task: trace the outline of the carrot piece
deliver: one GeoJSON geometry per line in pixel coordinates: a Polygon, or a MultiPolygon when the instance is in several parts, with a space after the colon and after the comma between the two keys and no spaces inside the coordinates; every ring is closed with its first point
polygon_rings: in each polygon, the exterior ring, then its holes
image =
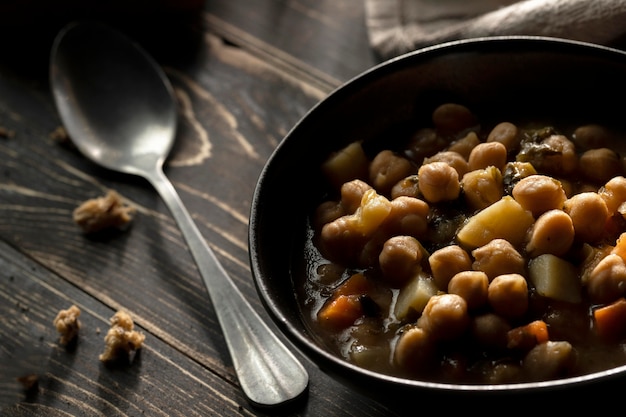
{"type": "Polygon", "coordinates": [[[373,287],[371,282],[361,273],[356,273],[351,276],[336,288],[330,298],[318,313],[318,321],[323,326],[330,327],[336,329],[343,329],[352,325],[357,319],[365,314],[365,310],[360,298],[372,291],[373,287]]]}
{"type": "Polygon", "coordinates": [[[602,337],[611,339],[619,337],[626,333],[626,299],[621,298],[616,301],[608,305],[598,308],[593,311],[594,323],[596,332],[602,337]]]}
{"type": "Polygon", "coordinates": [[[336,288],[333,295],[335,296],[344,295],[363,295],[368,293],[372,290],[372,286],[370,282],[363,273],[356,273],[351,276],[336,288]]]}
{"type": "Polygon", "coordinates": [[[537,320],[512,329],[507,333],[507,347],[511,349],[517,349],[528,350],[539,344],[549,341],[549,334],[547,324],[541,320],[537,320]]]}
{"type": "Polygon", "coordinates": [[[338,329],[346,328],[352,325],[357,319],[363,315],[363,309],[358,296],[354,295],[338,295],[327,302],[318,313],[318,321],[323,326],[338,329]]]}

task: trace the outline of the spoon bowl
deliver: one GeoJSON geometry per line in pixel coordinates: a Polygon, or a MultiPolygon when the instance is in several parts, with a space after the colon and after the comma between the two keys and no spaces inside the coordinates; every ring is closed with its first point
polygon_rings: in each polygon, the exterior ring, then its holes
{"type": "Polygon", "coordinates": [[[63,123],[73,142],[82,153],[94,162],[111,170],[143,177],[151,183],[161,196],[177,222],[195,260],[219,321],[243,392],[253,405],[268,407],[290,402],[305,392],[308,386],[308,374],[299,361],[268,327],[246,300],[227,274],[202,236],[171,183],[163,173],[163,165],[175,138],[177,122],[177,108],[172,87],[159,65],[138,45],[119,32],[102,24],[90,23],[73,23],[62,30],[55,40],[51,53],[50,80],[53,96],[63,123]]]}
{"type": "Polygon", "coordinates": [[[138,168],[150,170],[154,167],[154,159],[163,163],[174,142],[177,123],[177,109],[172,87],[163,71],[142,48],[117,31],[109,30],[98,24],[73,24],[62,30],[54,45],[51,76],[57,107],[66,128],[71,133],[76,145],[83,154],[95,162],[113,170],[134,174],[141,174],[138,168]],[[141,167],[137,166],[138,159],[145,162],[141,167]]]}

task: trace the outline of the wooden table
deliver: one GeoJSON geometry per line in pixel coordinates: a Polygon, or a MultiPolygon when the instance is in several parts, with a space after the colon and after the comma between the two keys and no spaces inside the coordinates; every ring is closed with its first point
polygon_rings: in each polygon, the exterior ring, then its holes
{"type": "MultiPolygon", "coordinates": [[[[388,416],[400,413],[393,405],[375,402],[335,381],[303,357],[311,380],[308,395],[285,410],[260,410],[250,405],[241,393],[211,305],[188,249],[167,208],[147,181],[102,170],[50,135],[61,123],[52,100],[47,79],[47,62],[51,37],[69,15],[39,16],[35,25],[23,26],[24,12],[12,27],[12,16],[3,14],[4,31],[0,43],[0,227],[0,361],[9,361],[24,373],[33,372],[39,376],[37,388],[28,392],[16,391],[16,404],[3,411],[6,416],[229,416],[233,415],[388,416]],[[82,201],[103,195],[111,188],[136,205],[138,213],[129,231],[96,237],[85,236],[73,221],[72,212],[82,201]],[[106,367],[98,359],[110,318],[118,309],[128,310],[146,337],[145,346],[128,366],[106,367]],[[74,304],[80,307],[82,325],[77,345],[69,349],[60,345],[58,335],[52,323],[58,311],[74,304]]],[[[363,3],[359,0],[255,0],[251,1],[209,0],[190,19],[173,17],[169,21],[136,11],[131,20],[109,15],[109,21],[127,29],[162,63],[175,88],[180,108],[180,128],[166,171],[211,247],[253,307],[274,328],[257,295],[248,262],[247,241],[248,214],[255,182],[267,158],[284,135],[312,107],[337,86],[378,62],[368,46],[363,3]]]]}

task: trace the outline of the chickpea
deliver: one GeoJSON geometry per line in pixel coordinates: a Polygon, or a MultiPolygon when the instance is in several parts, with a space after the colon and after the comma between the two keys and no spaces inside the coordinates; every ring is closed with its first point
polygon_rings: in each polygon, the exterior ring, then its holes
{"type": "Polygon", "coordinates": [[[511,243],[503,239],[494,239],[487,244],[472,251],[472,256],[474,257],[474,261],[472,265],[472,269],[483,272],[488,276],[490,281],[499,275],[508,274],[524,274],[526,262],[523,256],[515,249],[511,243]]]}
{"type": "Polygon", "coordinates": [[[431,157],[424,160],[424,165],[433,162],[445,162],[456,170],[458,174],[459,178],[469,171],[469,166],[468,162],[460,153],[453,151],[447,151],[439,152],[431,157]]]}
{"type": "Polygon", "coordinates": [[[379,229],[368,239],[366,241],[362,247],[359,255],[354,264],[355,267],[368,268],[379,266],[379,259],[384,243],[389,237],[387,233],[379,229]]]}
{"type": "Polygon", "coordinates": [[[609,217],[609,212],[606,203],[599,194],[592,192],[584,192],[573,196],[565,201],[563,209],[570,216],[572,220],[575,232],[575,239],[585,242],[597,242],[605,235],[605,226],[609,217]]]}
{"type": "Polygon", "coordinates": [[[463,298],[455,294],[441,294],[432,296],[427,303],[420,317],[417,321],[417,326],[423,329],[437,341],[449,340],[453,340],[458,338],[467,330],[470,323],[470,319],[467,308],[467,304],[463,298]]]}
{"type": "Polygon", "coordinates": [[[327,201],[322,203],[317,207],[315,212],[313,221],[315,229],[318,230],[322,228],[325,224],[333,221],[340,217],[344,216],[346,214],[345,209],[342,204],[334,201],[327,201]]]}
{"type": "Polygon", "coordinates": [[[563,189],[567,198],[568,198],[574,195],[579,192],[579,184],[575,184],[575,183],[567,179],[559,178],[556,179],[560,182],[563,189]]]}
{"type": "Polygon", "coordinates": [[[472,266],[472,262],[468,253],[458,245],[450,245],[437,250],[432,253],[428,259],[434,281],[438,288],[444,291],[448,289],[449,283],[453,276],[462,271],[470,270],[472,266]]]}
{"type": "Polygon", "coordinates": [[[355,226],[350,216],[343,216],[323,226],[319,238],[319,244],[320,250],[327,259],[334,261],[350,262],[359,258],[361,250],[366,243],[367,239],[355,226]]]}
{"type": "Polygon", "coordinates": [[[507,161],[507,149],[501,142],[489,142],[485,143],[481,143],[472,149],[468,159],[469,170],[483,169],[492,166],[493,166],[499,169],[503,169],[507,161]]]}
{"type": "Polygon", "coordinates": [[[468,205],[473,210],[481,210],[500,200],[504,194],[503,178],[499,169],[495,167],[491,166],[484,169],[479,169],[469,172],[462,177],[461,184],[464,198],[468,205]]]}
{"type": "Polygon", "coordinates": [[[565,255],[571,247],[574,241],[575,234],[573,222],[570,216],[563,211],[554,209],[543,213],[536,221],[531,230],[529,241],[525,249],[533,258],[542,254],[551,254],[557,256],[565,255]]]}
{"type": "Polygon", "coordinates": [[[572,136],[572,140],[579,149],[585,150],[605,147],[615,139],[615,134],[608,129],[606,127],[594,124],[579,126],[574,132],[572,136]]]}
{"type": "Polygon", "coordinates": [[[448,292],[451,294],[456,294],[462,297],[466,302],[469,310],[475,310],[483,306],[487,300],[487,293],[489,284],[489,280],[486,274],[481,271],[463,271],[453,276],[448,285],[448,292]]]}
{"type": "Polygon", "coordinates": [[[562,135],[553,135],[542,141],[542,145],[547,147],[547,152],[543,153],[543,157],[539,162],[538,169],[557,175],[565,175],[573,173],[576,169],[578,165],[578,161],[575,146],[568,138],[562,135]]]}
{"type": "Polygon", "coordinates": [[[489,348],[504,349],[507,345],[507,333],[511,330],[511,326],[505,318],[493,313],[484,313],[474,317],[471,326],[471,332],[475,341],[477,341],[479,345],[489,348]]]}
{"type": "Polygon", "coordinates": [[[423,329],[416,326],[412,326],[403,330],[397,341],[394,353],[394,361],[400,367],[410,372],[420,371],[428,367],[433,366],[433,360],[436,345],[430,335],[423,329]]]}
{"type": "Polygon", "coordinates": [[[602,197],[606,204],[610,214],[614,214],[618,212],[619,207],[626,202],[626,178],[619,176],[611,179],[600,189],[598,193],[602,197]]]}
{"type": "Polygon", "coordinates": [[[541,175],[531,175],[520,180],[513,188],[512,193],[515,200],[525,209],[531,212],[535,218],[547,211],[553,209],[561,209],[567,198],[564,189],[559,181],[549,176],[541,175]]]}
{"type": "Polygon", "coordinates": [[[622,258],[616,254],[609,254],[600,261],[592,270],[587,279],[587,291],[590,297],[593,302],[603,304],[613,302],[626,293],[626,264],[622,258]]]}
{"type": "Polygon", "coordinates": [[[392,188],[390,193],[393,200],[401,196],[416,197],[416,198],[422,196],[419,190],[418,181],[418,177],[415,173],[401,180],[395,184],[392,188]]]}
{"type": "Polygon", "coordinates": [[[527,312],[529,304],[528,286],[525,277],[519,274],[504,274],[494,278],[489,285],[488,290],[488,301],[495,313],[507,318],[519,318],[527,312]]]}
{"type": "Polygon", "coordinates": [[[487,138],[487,142],[498,142],[503,144],[509,154],[519,148],[521,138],[520,137],[519,131],[518,127],[514,124],[509,122],[502,122],[497,125],[492,129],[487,138]]]}
{"type": "Polygon", "coordinates": [[[432,117],[433,124],[442,135],[448,135],[457,133],[469,128],[477,125],[477,120],[473,113],[466,107],[462,105],[454,103],[447,103],[437,107],[433,112],[432,117]]]}
{"type": "Polygon", "coordinates": [[[422,165],[424,159],[444,149],[449,144],[449,140],[438,135],[435,129],[429,128],[423,128],[416,131],[411,137],[406,147],[405,154],[409,159],[419,165],[422,165]]]}
{"type": "Polygon", "coordinates": [[[428,203],[420,199],[406,196],[401,196],[391,200],[391,210],[383,225],[387,233],[397,235],[408,235],[419,238],[426,234],[428,230],[428,217],[430,210],[428,203]]]}
{"type": "Polygon", "coordinates": [[[475,147],[481,143],[476,133],[472,131],[468,133],[465,137],[451,143],[447,150],[448,151],[459,153],[463,158],[468,159],[472,151],[475,147]]]}
{"type": "Polygon", "coordinates": [[[415,275],[420,266],[420,263],[423,257],[422,246],[416,239],[410,236],[394,236],[387,240],[384,244],[379,256],[379,264],[385,279],[391,286],[399,288],[415,275]]]}
{"type": "Polygon", "coordinates": [[[575,353],[572,345],[566,341],[549,341],[537,345],[527,353],[522,362],[523,371],[535,381],[543,381],[557,378],[566,373],[568,368],[572,366],[575,360],[575,353]]]}
{"type": "Polygon", "coordinates": [[[580,259],[580,280],[582,285],[585,286],[588,284],[590,275],[599,263],[603,259],[614,251],[615,247],[607,244],[595,246],[588,243],[583,243],[581,249],[579,257],[580,259]]]}
{"type": "Polygon", "coordinates": [[[413,167],[409,160],[395,154],[389,150],[383,150],[376,155],[369,166],[369,179],[374,188],[380,193],[386,195],[390,193],[391,189],[396,183],[410,174],[413,169],[413,167]]]}
{"type": "Polygon", "coordinates": [[[341,203],[345,210],[344,210],[346,214],[354,214],[361,204],[361,201],[366,191],[372,189],[372,187],[364,181],[356,179],[345,183],[341,186],[341,203]]]}
{"type": "Polygon", "coordinates": [[[619,255],[621,257],[626,261],[626,232],[621,232],[621,234],[617,238],[614,245],[610,246],[611,248],[610,253],[619,255]]]}
{"type": "Polygon", "coordinates": [[[622,175],[624,171],[620,157],[615,151],[607,148],[599,148],[597,149],[592,149],[585,152],[580,156],[580,170],[585,177],[594,182],[599,183],[605,183],[615,176],[622,175]]]}
{"type": "Polygon", "coordinates": [[[418,175],[418,183],[419,189],[426,201],[433,203],[456,200],[460,193],[460,184],[458,175],[456,170],[444,162],[434,162],[429,164],[423,165],[419,168],[418,175]]]}

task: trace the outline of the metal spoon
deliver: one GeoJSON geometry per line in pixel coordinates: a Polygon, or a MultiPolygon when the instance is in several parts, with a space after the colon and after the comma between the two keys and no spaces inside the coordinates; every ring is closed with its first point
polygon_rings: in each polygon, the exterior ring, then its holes
{"type": "Polygon", "coordinates": [[[57,35],[52,48],[50,67],[50,79],[53,96],[65,128],[79,150],[94,162],[112,170],[143,177],[149,181],[159,193],[177,222],[196,262],[220,323],[241,386],[246,396],[254,405],[273,406],[295,399],[308,388],[308,374],[302,365],[261,319],[241,294],[201,235],[174,188],[163,172],[163,165],[174,141],[177,123],[177,108],[172,88],[163,71],[143,49],[118,31],[101,24],[83,22],[70,24],[57,35]]]}

